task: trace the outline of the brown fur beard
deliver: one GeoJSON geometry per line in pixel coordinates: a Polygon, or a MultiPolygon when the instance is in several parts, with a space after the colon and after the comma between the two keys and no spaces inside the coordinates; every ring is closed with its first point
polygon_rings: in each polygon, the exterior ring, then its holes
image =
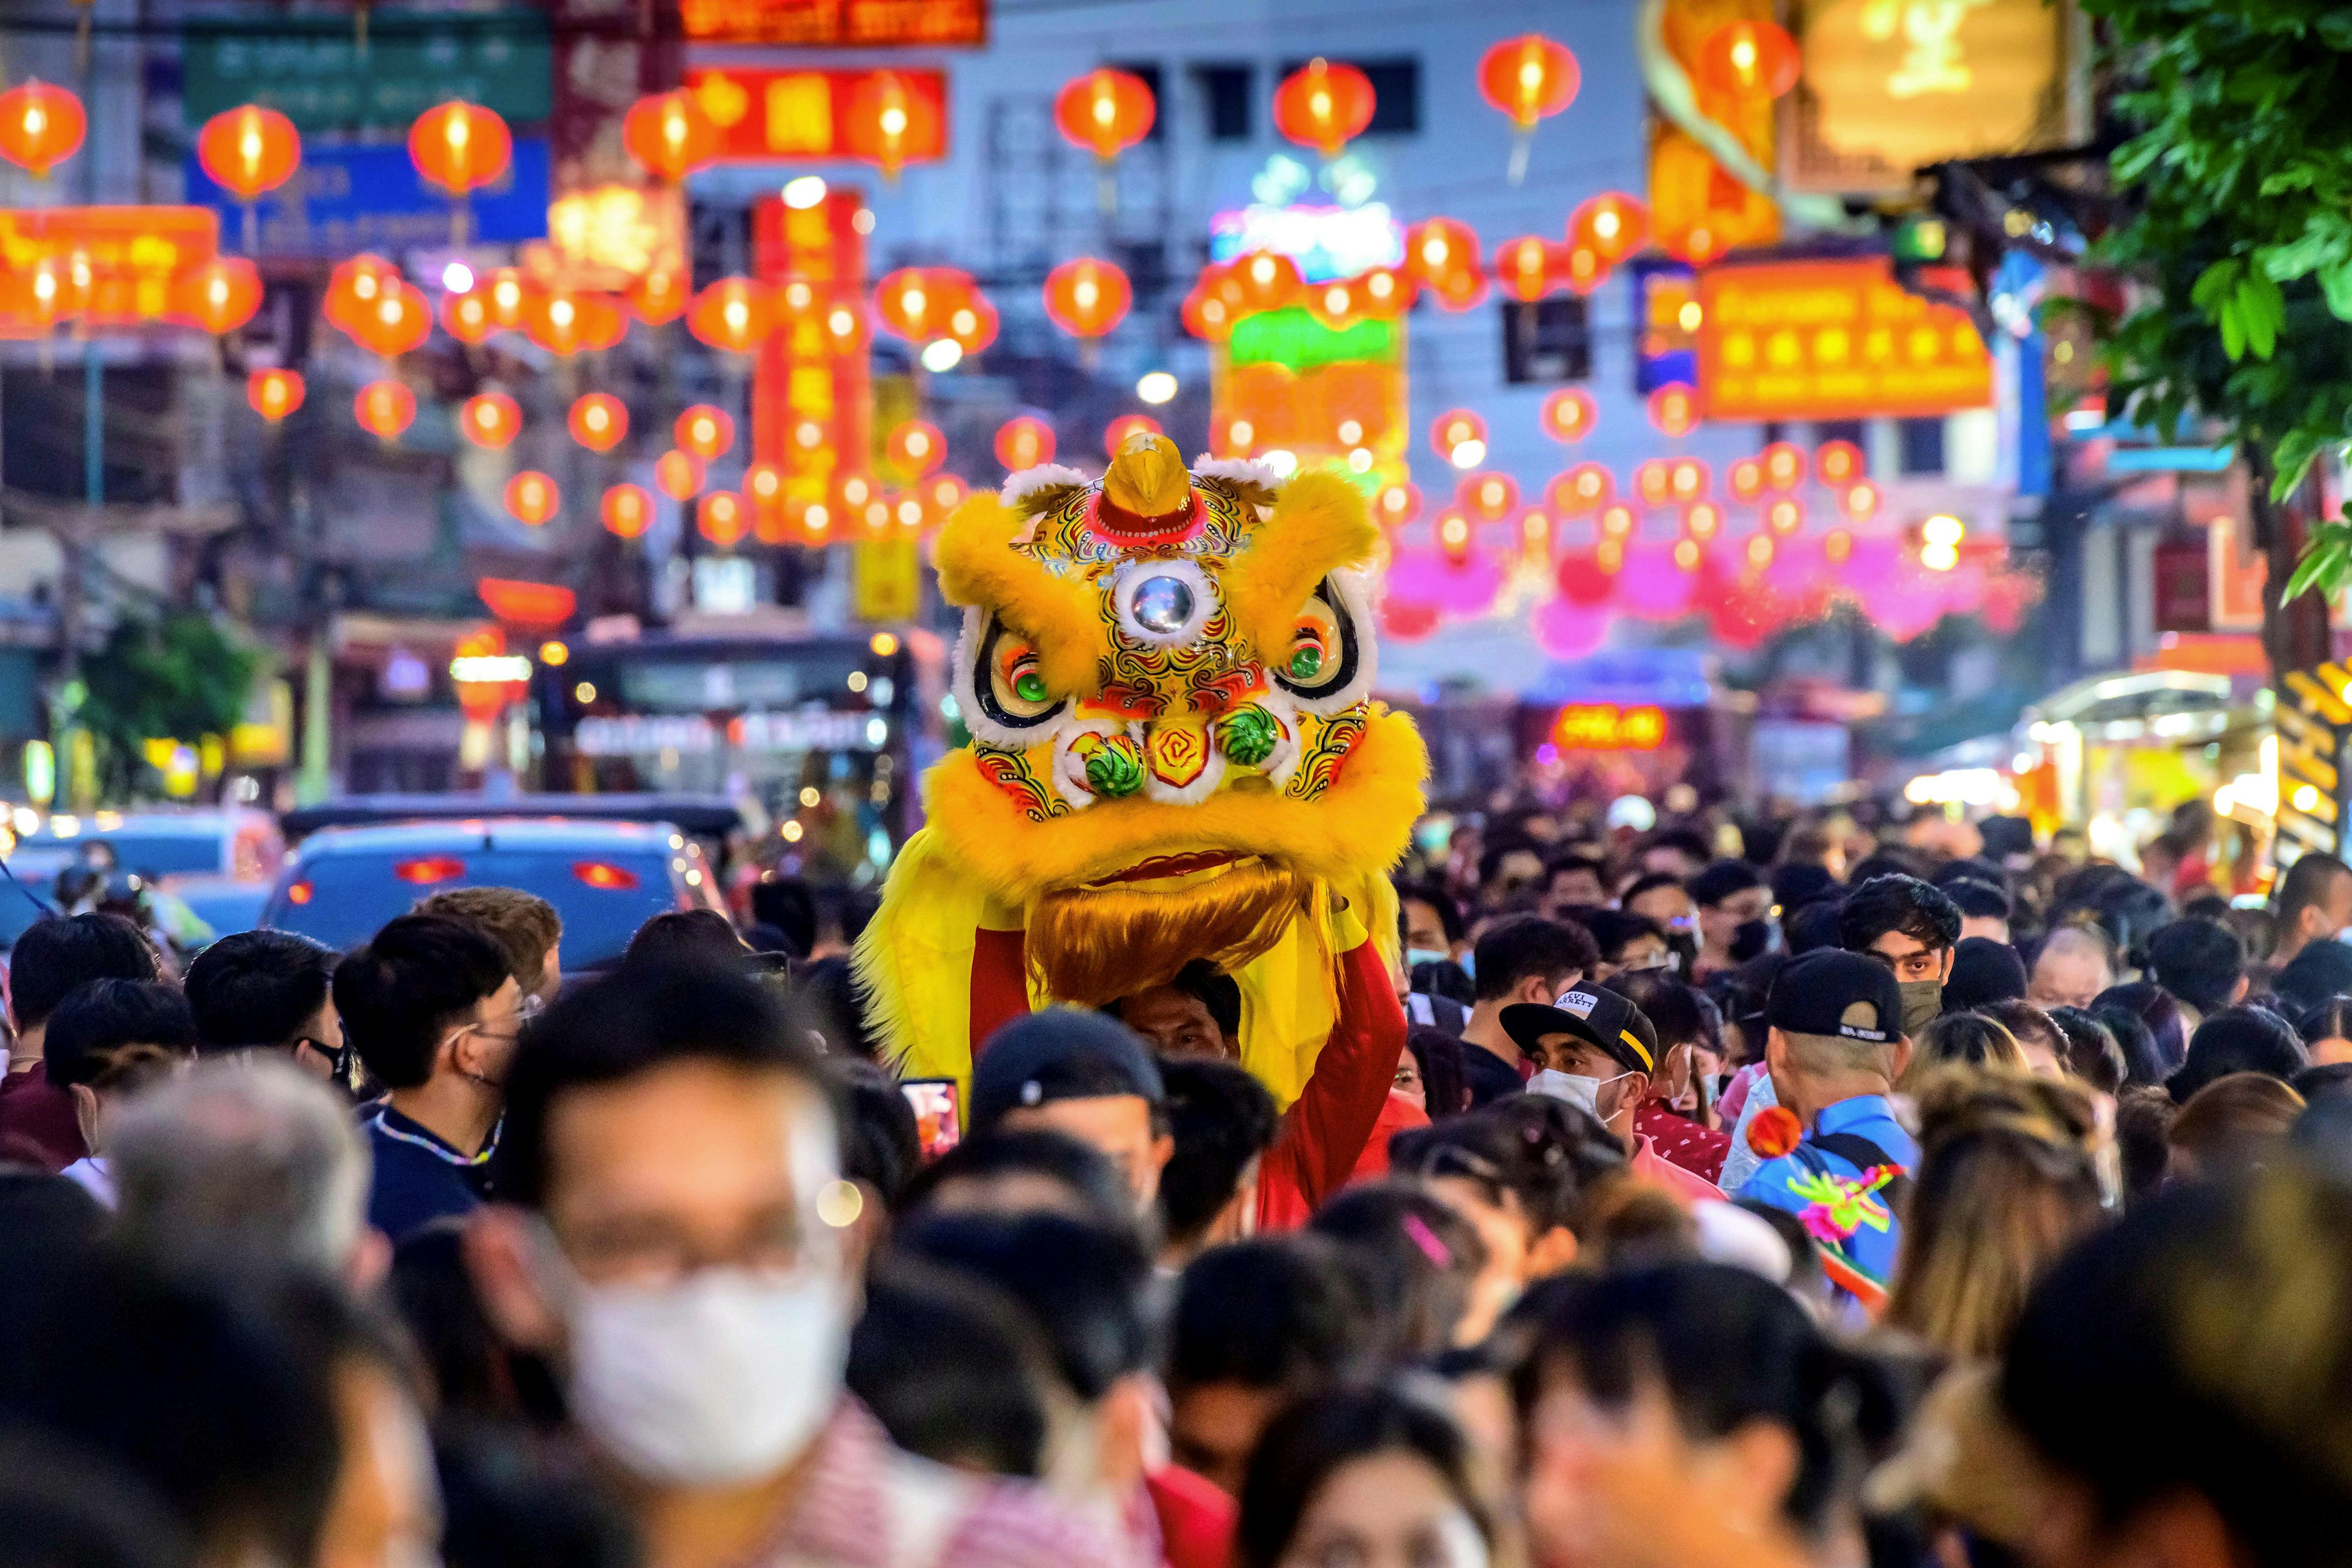
{"type": "Polygon", "coordinates": [[[1156,892],[1125,886],[1054,891],[1039,899],[1027,921],[1025,952],[1054,1000],[1095,1008],[1173,980],[1184,964],[1198,958],[1230,974],[1275,946],[1293,918],[1308,910],[1312,881],[1295,870],[1251,860],[1204,884],[1177,891],[1156,892]]]}

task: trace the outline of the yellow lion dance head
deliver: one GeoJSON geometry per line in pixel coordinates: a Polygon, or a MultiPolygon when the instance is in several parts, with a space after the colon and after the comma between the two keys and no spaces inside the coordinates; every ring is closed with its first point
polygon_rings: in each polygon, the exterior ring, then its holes
{"type": "Polygon", "coordinates": [[[952,670],[954,700],[973,739],[927,776],[928,825],[902,851],[858,956],[881,1032],[911,1073],[963,1076],[973,1044],[1005,1014],[1005,971],[1013,966],[1016,1003],[1098,1005],[1167,981],[1190,959],[1206,959],[1244,984],[1244,1058],[1282,1094],[1293,1091],[1327,1021],[1334,919],[1347,910],[1385,942],[1394,931],[1386,879],[1421,809],[1425,755],[1412,723],[1370,699],[1377,664],[1367,575],[1379,540],[1361,494],[1343,476],[1308,472],[1283,481],[1263,464],[1207,462],[1189,473],[1171,442],[1148,434],[1129,440],[1099,482],[1064,468],[1034,468],[966,503],[941,531],[936,558],[943,596],[965,611],[952,670]]]}

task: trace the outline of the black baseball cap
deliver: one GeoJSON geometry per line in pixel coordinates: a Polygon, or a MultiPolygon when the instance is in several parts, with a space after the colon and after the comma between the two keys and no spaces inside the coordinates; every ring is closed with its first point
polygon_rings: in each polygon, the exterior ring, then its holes
{"type": "Polygon", "coordinates": [[[1498,1018],[1507,1034],[1530,1057],[1538,1055],[1538,1041],[1546,1035],[1567,1034],[1598,1047],[1632,1072],[1654,1073],[1658,1050],[1655,1028],[1640,1008],[1621,994],[1580,984],[1559,994],[1553,1005],[1517,1004],[1502,1008],[1498,1018]]]}
{"type": "Polygon", "coordinates": [[[1900,1037],[1903,1011],[1901,992],[1891,968],[1874,958],[1834,948],[1811,951],[1790,961],[1776,975],[1766,1005],[1767,1023],[1788,1033],[1883,1044],[1900,1037]]]}
{"type": "Polygon", "coordinates": [[[1005,1024],[987,1039],[975,1060],[971,1080],[971,1126],[984,1129],[1012,1110],[1068,1100],[1138,1096],[1156,1107],[1163,1103],[1164,1089],[1159,1069],[1142,1038],[1128,1026],[1101,1013],[1055,1006],[1005,1024]]]}

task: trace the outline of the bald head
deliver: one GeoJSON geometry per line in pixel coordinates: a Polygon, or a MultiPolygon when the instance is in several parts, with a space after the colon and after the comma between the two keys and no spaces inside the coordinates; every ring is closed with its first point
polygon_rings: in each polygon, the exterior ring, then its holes
{"type": "Polygon", "coordinates": [[[2044,939],[2030,973],[2026,999],[2038,1007],[2074,1006],[2087,1008],[2095,997],[2116,982],[2112,948],[2103,932],[2083,926],[2060,926],[2044,939]]]}

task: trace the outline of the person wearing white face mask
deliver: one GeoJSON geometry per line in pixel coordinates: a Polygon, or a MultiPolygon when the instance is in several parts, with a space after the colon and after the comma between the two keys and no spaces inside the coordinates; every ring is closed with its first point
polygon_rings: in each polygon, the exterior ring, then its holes
{"type": "Polygon", "coordinates": [[[509,1184],[467,1237],[467,1258],[484,1306],[501,1335],[557,1365],[575,1417],[635,1513],[650,1568],[1024,1568],[1035,1563],[1127,1563],[1126,1548],[1032,1487],[961,1475],[895,1450],[872,1417],[842,1392],[848,1333],[857,1305],[856,1187],[842,1178],[835,1119],[814,1059],[769,990],[739,973],[651,963],[630,966],[565,995],[533,1025],[509,1076],[509,1184]]]}
{"type": "Polygon", "coordinates": [[[1626,1150],[1633,1173],[1687,1201],[1723,1196],[1718,1188],[1658,1155],[1650,1138],[1635,1131],[1634,1121],[1656,1070],[1659,1049],[1656,1030],[1638,1005],[1613,991],[1579,986],[1562,992],[1550,1005],[1520,1003],[1502,1009],[1499,1021],[1528,1058],[1541,1066],[1527,1084],[1530,1092],[1548,1094],[1579,1106],[1600,1121],[1626,1150]]]}

